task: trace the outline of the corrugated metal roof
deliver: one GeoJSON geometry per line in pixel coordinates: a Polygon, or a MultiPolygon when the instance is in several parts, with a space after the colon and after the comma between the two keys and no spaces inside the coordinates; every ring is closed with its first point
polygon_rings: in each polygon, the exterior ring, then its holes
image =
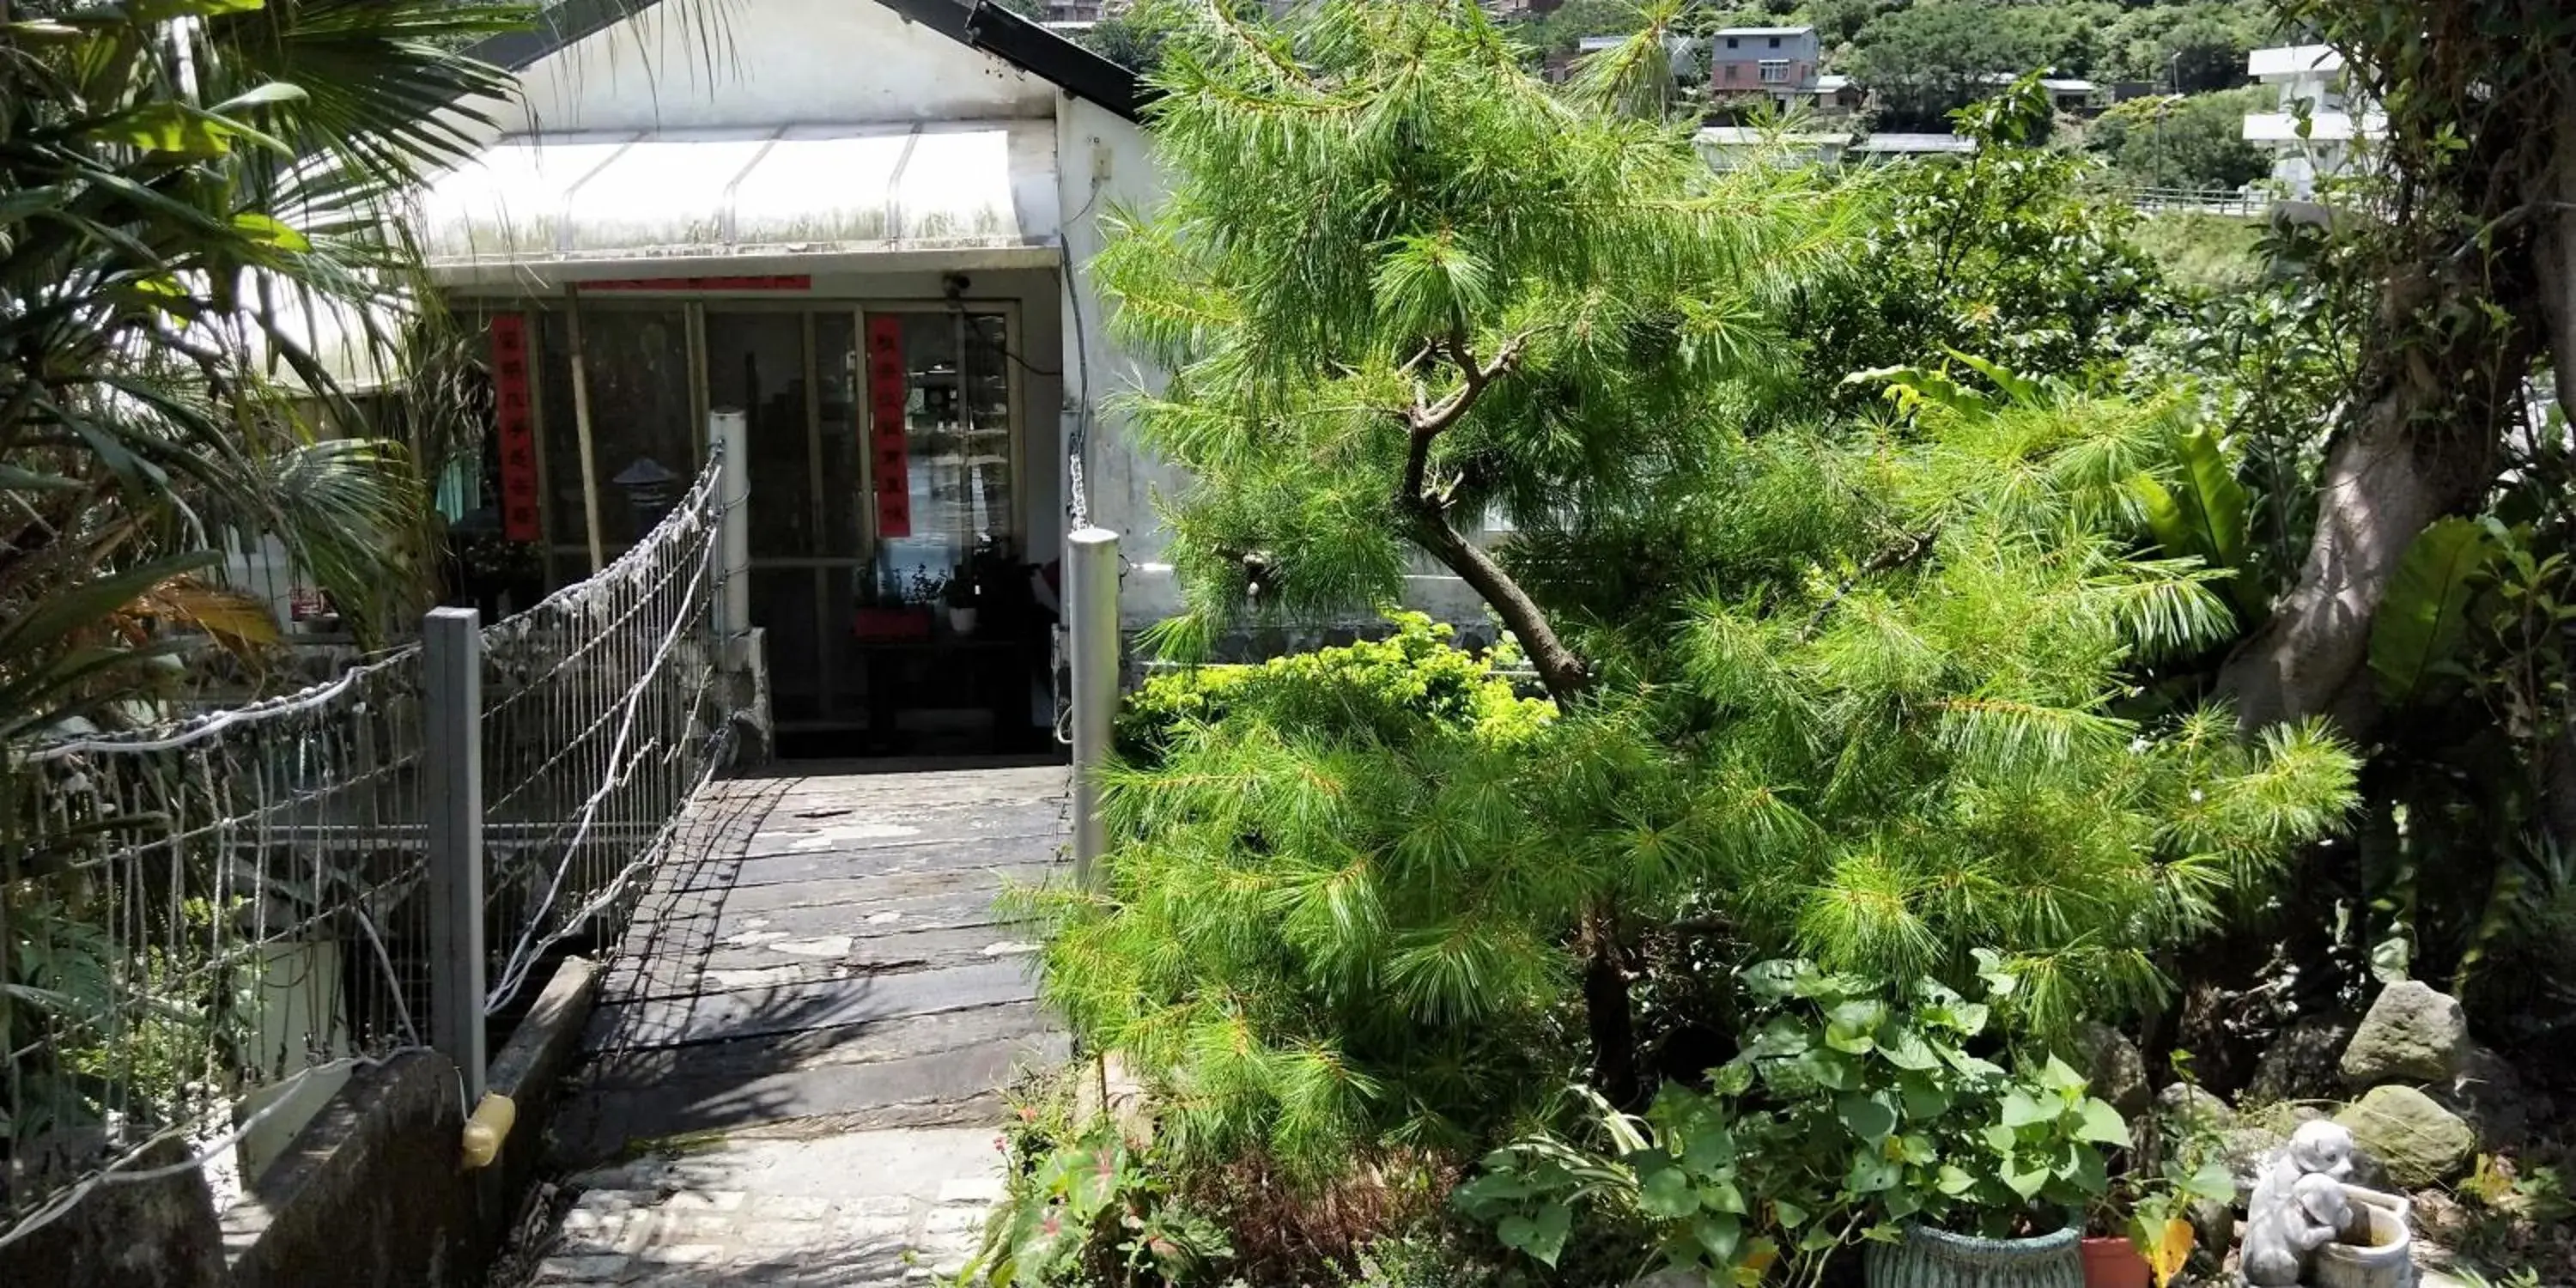
{"type": "Polygon", "coordinates": [[[1864,153],[1970,153],[1976,150],[1976,139],[1966,136],[1923,133],[1875,133],[1854,142],[1850,151],[1864,153]]]}
{"type": "Polygon", "coordinates": [[[1732,27],[1718,29],[1711,34],[1716,37],[1736,37],[1801,36],[1811,34],[1816,30],[1811,26],[1770,26],[1766,27],[1732,27]]]}
{"type": "Polygon", "coordinates": [[[885,251],[1053,245],[1060,234],[1052,121],[1006,121],[897,126],[791,126],[779,130],[503,137],[468,165],[435,181],[420,202],[419,229],[431,268],[744,256],[862,254],[885,251]]]}

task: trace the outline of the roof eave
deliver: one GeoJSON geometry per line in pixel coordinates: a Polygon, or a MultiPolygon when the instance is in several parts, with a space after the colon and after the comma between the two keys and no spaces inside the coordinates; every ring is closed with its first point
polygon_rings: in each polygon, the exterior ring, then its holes
{"type": "MultiPolygon", "coordinates": [[[[969,48],[988,53],[1130,121],[1140,121],[1144,107],[1157,95],[1130,70],[1006,8],[980,0],[875,0],[908,21],[917,22],[969,48]]],[[[564,0],[547,8],[527,31],[506,33],[477,43],[467,51],[470,56],[515,72],[525,70],[543,58],[655,7],[662,0],[564,0]]]]}

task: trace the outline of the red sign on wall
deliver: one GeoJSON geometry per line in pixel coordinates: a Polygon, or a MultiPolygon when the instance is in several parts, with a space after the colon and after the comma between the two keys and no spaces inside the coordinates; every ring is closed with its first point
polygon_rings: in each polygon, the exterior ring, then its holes
{"type": "Polygon", "coordinates": [[[490,327],[504,537],[513,542],[533,542],[541,539],[540,494],[530,383],[530,356],[525,316],[518,314],[495,314],[490,327]]]}
{"type": "Polygon", "coordinates": [[[903,357],[902,317],[880,315],[867,318],[867,374],[871,413],[871,459],[878,533],[881,538],[902,538],[911,535],[905,416],[908,378],[903,357]]]}
{"type": "Polygon", "coordinates": [[[611,280],[577,283],[576,290],[583,292],[807,291],[811,289],[811,277],[806,275],[766,275],[762,276],[713,276],[611,280]]]}

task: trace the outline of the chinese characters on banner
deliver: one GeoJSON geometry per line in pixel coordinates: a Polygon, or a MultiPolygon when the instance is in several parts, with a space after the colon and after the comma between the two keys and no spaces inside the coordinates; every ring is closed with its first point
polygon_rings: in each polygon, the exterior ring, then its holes
{"type": "Polygon", "coordinates": [[[867,364],[873,481],[879,538],[903,538],[911,535],[905,416],[908,378],[903,356],[902,317],[877,315],[867,318],[867,364]]]}
{"type": "Polygon", "coordinates": [[[498,314],[491,321],[492,368],[504,534],[512,542],[534,542],[541,538],[538,471],[530,389],[530,359],[526,317],[520,314],[498,314]]]}

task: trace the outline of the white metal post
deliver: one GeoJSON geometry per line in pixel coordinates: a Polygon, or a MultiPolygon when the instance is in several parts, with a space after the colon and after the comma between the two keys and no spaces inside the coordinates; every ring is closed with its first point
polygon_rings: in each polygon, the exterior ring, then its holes
{"type": "Polygon", "coordinates": [[[430,921],[431,1042],[453,1061],[464,1080],[466,1104],[479,1103],[486,1087],[483,829],[481,769],[481,655],[478,610],[443,606],[428,613],[423,630],[424,698],[423,794],[430,921]]]}
{"type": "Polygon", "coordinates": [[[746,670],[730,651],[741,648],[751,629],[747,501],[749,493],[747,427],[747,413],[737,410],[717,410],[710,414],[709,441],[717,447],[721,469],[718,492],[722,512],[719,517],[721,594],[718,619],[719,634],[727,643],[729,665],[746,670]]]}
{"type": "Polygon", "coordinates": [[[1089,526],[1069,534],[1065,602],[1070,643],[1072,756],[1074,765],[1075,869],[1077,883],[1093,889],[1106,845],[1105,824],[1101,814],[1101,778],[1110,753],[1114,711],[1118,700],[1120,659],[1118,537],[1113,531],[1089,526]]]}

